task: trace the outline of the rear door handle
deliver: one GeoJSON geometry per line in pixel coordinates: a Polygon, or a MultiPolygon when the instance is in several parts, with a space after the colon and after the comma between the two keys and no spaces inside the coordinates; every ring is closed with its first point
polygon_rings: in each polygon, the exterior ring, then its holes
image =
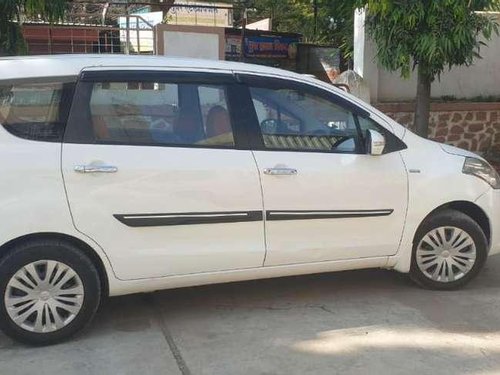
{"type": "Polygon", "coordinates": [[[279,167],[275,168],[268,168],[264,169],[264,174],[269,175],[297,175],[298,173],[297,169],[291,168],[286,168],[279,167]]]}
{"type": "Polygon", "coordinates": [[[82,173],[114,173],[118,171],[118,169],[116,166],[102,165],[78,165],[74,167],[75,172],[82,173]]]}

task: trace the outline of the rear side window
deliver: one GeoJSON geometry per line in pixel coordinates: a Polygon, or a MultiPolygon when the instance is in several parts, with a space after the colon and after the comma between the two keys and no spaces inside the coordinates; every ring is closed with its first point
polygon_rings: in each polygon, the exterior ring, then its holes
{"type": "Polygon", "coordinates": [[[135,82],[85,82],[90,93],[88,105],[83,108],[88,111],[88,126],[91,130],[94,142],[99,143],[137,145],[179,145],[207,147],[234,147],[234,141],[226,94],[225,86],[187,83],[135,82]]]}
{"type": "Polygon", "coordinates": [[[23,81],[18,83],[0,83],[0,123],[12,134],[25,139],[41,141],[61,141],[63,134],[69,110],[71,96],[74,84],[54,81],[30,83],[30,82],[23,81]]]}

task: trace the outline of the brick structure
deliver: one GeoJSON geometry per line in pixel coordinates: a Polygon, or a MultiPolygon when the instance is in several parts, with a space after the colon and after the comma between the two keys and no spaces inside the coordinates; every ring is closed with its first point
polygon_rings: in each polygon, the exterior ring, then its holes
{"type": "MultiPolygon", "coordinates": [[[[467,102],[452,102],[450,103],[431,103],[431,111],[429,133],[429,138],[482,154],[495,155],[500,155],[500,102],[483,103],[467,102]]],[[[408,103],[382,103],[375,106],[401,124],[411,129],[413,125],[414,113],[414,104],[408,103]]]]}

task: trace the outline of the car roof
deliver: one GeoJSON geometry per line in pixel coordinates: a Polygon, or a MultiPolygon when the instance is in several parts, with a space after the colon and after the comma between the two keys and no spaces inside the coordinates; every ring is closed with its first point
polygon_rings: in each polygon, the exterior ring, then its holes
{"type": "Polygon", "coordinates": [[[398,130],[398,134],[404,134],[406,129],[400,126],[379,111],[368,105],[361,100],[327,83],[303,74],[296,73],[286,70],[260,65],[236,62],[175,57],[113,54],[62,54],[60,55],[40,55],[5,57],[0,57],[0,81],[16,79],[54,77],[76,77],[84,68],[95,69],[103,69],[107,68],[114,69],[120,68],[129,69],[136,67],[141,69],[148,68],[156,69],[163,68],[212,71],[221,70],[267,75],[298,80],[317,86],[335,93],[369,112],[374,112],[384,118],[398,130]]]}
{"type": "Polygon", "coordinates": [[[260,65],[242,63],[236,62],[174,57],[125,55],[119,54],[71,54],[69,55],[49,55],[5,57],[0,57],[0,80],[58,76],[77,76],[83,68],[104,68],[109,67],[113,69],[123,67],[146,67],[157,68],[225,70],[275,75],[292,77],[292,76],[305,78],[301,75],[292,72],[260,65]]]}

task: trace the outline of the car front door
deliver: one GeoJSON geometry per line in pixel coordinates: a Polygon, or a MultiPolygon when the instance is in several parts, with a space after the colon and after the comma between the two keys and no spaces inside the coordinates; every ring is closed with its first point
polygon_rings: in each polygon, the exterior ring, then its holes
{"type": "Polygon", "coordinates": [[[255,112],[248,115],[254,119],[254,153],[261,177],[266,217],[266,266],[390,256],[397,252],[406,214],[407,200],[407,173],[399,151],[406,147],[403,142],[373,120],[370,115],[340,96],[308,84],[287,80],[240,75],[239,79],[247,84],[255,112]],[[368,129],[377,130],[385,136],[387,143],[384,155],[376,156],[366,154],[365,135],[368,129]]]}
{"type": "Polygon", "coordinates": [[[118,278],[126,280],[229,270],[262,266],[265,252],[261,189],[258,172],[251,151],[241,149],[246,141],[241,130],[244,121],[235,121],[233,114],[241,86],[234,84],[232,74],[201,72],[124,71],[86,70],[80,77],[63,144],[62,169],[69,204],[76,228],[99,244],[107,254],[118,278]]]}

